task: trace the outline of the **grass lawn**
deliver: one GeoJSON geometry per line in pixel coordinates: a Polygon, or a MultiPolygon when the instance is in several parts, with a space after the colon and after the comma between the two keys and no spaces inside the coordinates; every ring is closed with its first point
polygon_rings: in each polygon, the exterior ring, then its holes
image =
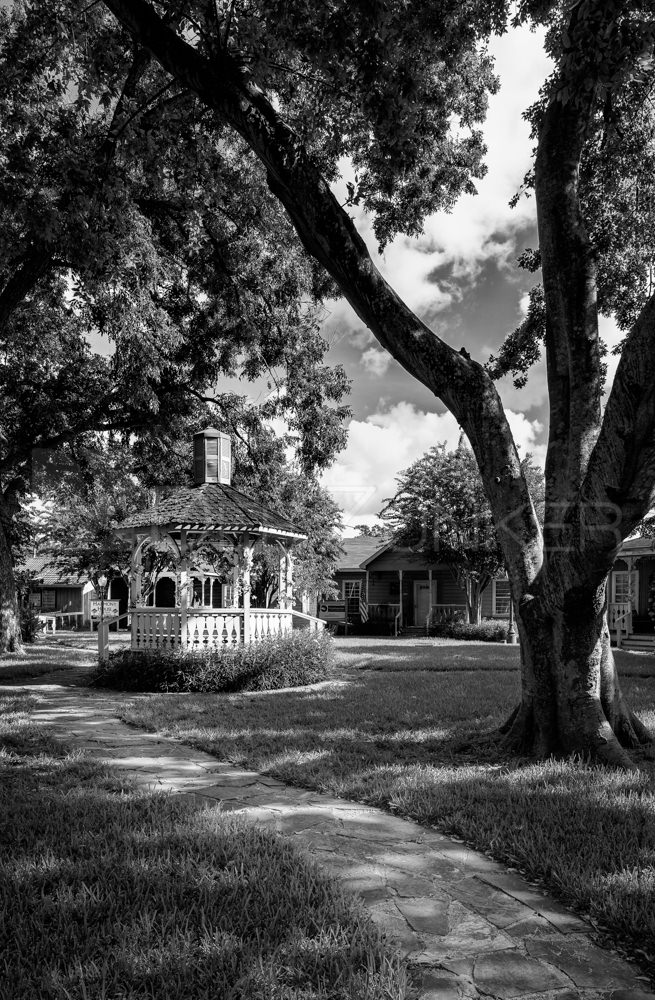
{"type": "Polygon", "coordinates": [[[252,1000],[398,1000],[415,996],[401,965],[387,953],[358,903],[281,838],[221,814],[217,808],[193,806],[182,798],[137,791],[120,775],[62,746],[29,721],[31,695],[0,693],[0,985],[0,995],[15,1000],[138,1000],[142,998],[252,1000]]]}
{"type": "MultiPolygon", "coordinates": [[[[578,762],[510,760],[488,751],[458,752],[457,745],[468,735],[500,725],[519,696],[518,648],[494,644],[455,643],[447,640],[398,643],[384,639],[349,639],[336,640],[337,658],[334,680],[308,689],[229,695],[125,695],[122,718],[136,725],[169,734],[224,759],[274,774],[289,782],[381,806],[460,837],[546,885],[561,898],[589,914],[597,925],[655,974],[655,766],[646,762],[636,773],[613,773],[588,768],[578,762]]],[[[644,721],[655,728],[655,657],[619,652],[617,658],[627,696],[644,721]]]]}
{"type": "Polygon", "coordinates": [[[87,648],[74,649],[60,645],[48,636],[48,640],[24,645],[24,652],[0,654],[0,684],[38,677],[56,671],[68,670],[77,665],[90,665],[97,661],[97,637],[94,637],[95,643],[87,648]]]}

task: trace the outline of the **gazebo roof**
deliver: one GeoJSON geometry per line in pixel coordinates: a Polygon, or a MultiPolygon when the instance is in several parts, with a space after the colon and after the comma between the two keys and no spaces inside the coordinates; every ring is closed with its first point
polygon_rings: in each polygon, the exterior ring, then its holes
{"type": "Polygon", "coordinates": [[[204,483],[181,489],[149,509],[126,518],[118,527],[121,532],[147,530],[155,526],[171,531],[179,530],[241,532],[300,540],[306,537],[295,524],[283,516],[229,485],[220,483],[204,483]]]}

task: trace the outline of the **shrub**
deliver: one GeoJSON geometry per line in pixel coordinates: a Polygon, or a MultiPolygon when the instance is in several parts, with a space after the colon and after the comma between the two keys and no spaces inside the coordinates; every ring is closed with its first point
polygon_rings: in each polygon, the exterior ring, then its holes
{"type": "Polygon", "coordinates": [[[37,635],[44,627],[44,622],[40,620],[38,612],[30,605],[24,605],[20,607],[20,628],[22,641],[26,643],[33,643],[37,635]]]}
{"type": "Polygon", "coordinates": [[[485,619],[479,624],[471,624],[459,621],[453,621],[441,623],[430,628],[431,634],[438,636],[463,640],[493,642],[506,642],[508,627],[507,622],[494,619],[485,619]]]}
{"type": "Polygon", "coordinates": [[[327,678],[332,659],[332,641],[327,634],[298,630],[257,643],[191,652],[158,650],[140,651],[125,650],[110,655],[107,663],[100,665],[91,683],[97,686],[136,691],[163,692],[167,691],[204,693],[265,690],[306,685],[327,678]]]}

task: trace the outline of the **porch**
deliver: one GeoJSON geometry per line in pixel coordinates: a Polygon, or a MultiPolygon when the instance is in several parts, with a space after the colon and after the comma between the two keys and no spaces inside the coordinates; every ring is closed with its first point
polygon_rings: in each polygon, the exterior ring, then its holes
{"type": "Polygon", "coordinates": [[[635,650],[655,650],[655,557],[652,551],[652,539],[635,539],[624,544],[624,554],[616,562],[608,580],[608,625],[612,642],[619,648],[623,647],[635,650]],[[643,551],[645,541],[649,549],[643,551]]]}

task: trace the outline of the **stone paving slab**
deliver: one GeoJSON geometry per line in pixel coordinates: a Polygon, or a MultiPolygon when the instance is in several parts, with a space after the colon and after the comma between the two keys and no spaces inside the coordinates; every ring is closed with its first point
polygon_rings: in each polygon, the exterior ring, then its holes
{"type": "Polygon", "coordinates": [[[54,681],[28,685],[40,703],[32,718],[53,728],[70,744],[131,776],[141,787],[183,794],[191,800],[234,812],[289,838],[360,897],[375,922],[422,975],[422,1000],[655,1000],[636,967],[594,944],[591,927],[582,919],[498,863],[441,834],[373,808],[285,785],[277,779],[223,763],[206,753],[120,723],[110,695],[64,686],[57,676],[54,681]]]}

